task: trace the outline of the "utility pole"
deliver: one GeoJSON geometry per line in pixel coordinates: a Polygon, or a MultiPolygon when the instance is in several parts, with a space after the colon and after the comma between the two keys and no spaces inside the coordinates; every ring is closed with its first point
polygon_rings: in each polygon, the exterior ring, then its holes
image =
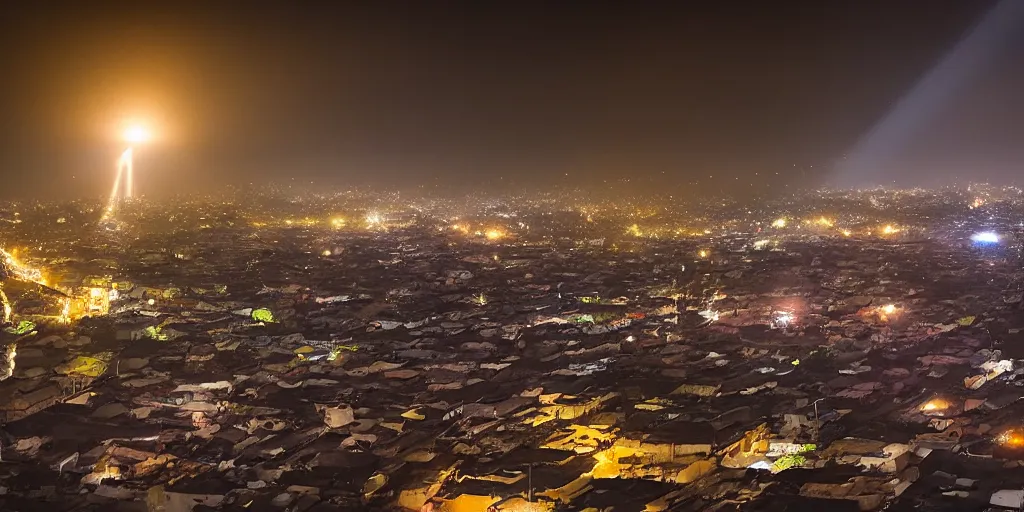
{"type": "Polygon", "coordinates": [[[531,462],[528,467],[528,502],[532,503],[533,499],[532,471],[533,465],[531,462]]]}
{"type": "Polygon", "coordinates": [[[818,399],[813,402],[814,412],[814,439],[816,443],[819,441],[819,426],[818,403],[825,399],[824,397],[818,399]]]}

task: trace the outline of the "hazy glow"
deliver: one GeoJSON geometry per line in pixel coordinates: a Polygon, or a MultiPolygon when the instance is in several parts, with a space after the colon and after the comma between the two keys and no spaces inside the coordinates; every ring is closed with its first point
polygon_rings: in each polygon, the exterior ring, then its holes
{"type": "Polygon", "coordinates": [[[137,144],[147,142],[152,138],[152,134],[148,129],[141,125],[132,125],[126,128],[123,134],[123,139],[130,143],[137,144]]]}
{"type": "Polygon", "coordinates": [[[971,236],[971,240],[976,243],[981,244],[996,244],[1000,242],[1000,238],[998,234],[993,232],[979,232],[971,236]]]}
{"type": "Polygon", "coordinates": [[[886,235],[894,234],[900,231],[899,230],[899,229],[891,225],[885,225],[882,229],[882,233],[886,235]]]}
{"type": "Polygon", "coordinates": [[[776,228],[784,228],[787,224],[787,220],[784,218],[780,218],[773,221],[772,226],[776,228]]]}
{"type": "Polygon", "coordinates": [[[484,234],[488,240],[497,240],[503,237],[504,233],[497,229],[490,229],[484,234]]]}

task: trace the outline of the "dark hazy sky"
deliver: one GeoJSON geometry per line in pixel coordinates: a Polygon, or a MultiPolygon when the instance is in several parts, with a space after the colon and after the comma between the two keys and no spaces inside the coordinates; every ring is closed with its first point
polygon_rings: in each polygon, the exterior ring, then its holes
{"type": "MultiPolygon", "coordinates": [[[[373,184],[479,185],[616,180],[623,177],[749,189],[818,177],[854,148],[996,3],[983,1],[817,1],[801,2],[386,2],[14,2],[0,16],[0,115],[1,196],[33,187],[58,195],[100,195],[108,189],[116,156],[123,147],[115,135],[123,119],[141,119],[152,125],[159,138],[137,151],[137,187],[143,194],[182,192],[216,184],[295,179],[320,185],[373,184]]],[[[1024,26],[1017,25],[1010,35],[985,46],[986,59],[921,121],[901,124],[900,141],[877,166],[893,169],[907,181],[974,172],[983,178],[1014,177],[1023,160],[1024,26]]]]}

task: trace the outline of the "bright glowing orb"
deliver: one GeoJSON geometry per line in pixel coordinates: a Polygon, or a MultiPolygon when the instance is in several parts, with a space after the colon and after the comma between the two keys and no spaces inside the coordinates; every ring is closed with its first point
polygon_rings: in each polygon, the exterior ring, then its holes
{"type": "Polygon", "coordinates": [[[500,239],[504,236],[503,232],[497,229],[491,229],[486,231],[485,235],[488,240],[496,240],[500,239]]]}
{"type": "Polygon", "coordinates": [[[132,125],[127,127],[123,135],[124,139],[129,142],[134,144],[147,142],[151,139],[152,135],[148,129],[140,125],[132,125]]]}
{"type": "Polygon", "coordinates": [[[896,319],[900,316],[902,312],[900,307],[894,304],[885,304],[887,305],[879,306],[876,310],[877,318],[882,322],[888,322],[896,319]]]}
{"type": "Polygon", "coordinates": [[[1000,242],[1000,238],[998,234],[993,232],[979,232],[971,236],[971,240],[976,243],[981,244],[996,244],[1000,242]]]}
{"type": "Polygon", "coordinates": [[[780,218],[773,221],[772,226],[776,228],[784,228],[787,224],[787,219],[783,218],[780,218]]]}

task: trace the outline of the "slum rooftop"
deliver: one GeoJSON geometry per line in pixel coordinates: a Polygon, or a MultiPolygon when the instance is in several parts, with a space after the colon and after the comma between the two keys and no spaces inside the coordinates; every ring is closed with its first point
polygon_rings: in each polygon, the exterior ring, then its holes
{"type": "Polygon", "coordinates": [[[1024,499],[1024,404],[1020,403],[1024,354],[1021,241],[1024,207],[1018,190],[975,187],[970,190],[825,192],[754,204],[731,201],[575,200],[553,197],[444,200],[352,195],[123,205],[117,225],[98,225],[98,204],[0,204],[4,328],[0,337],[0,510],[123,510],[127,511],[538,510],[996,510],[1020,508],[1024,499]]]}

